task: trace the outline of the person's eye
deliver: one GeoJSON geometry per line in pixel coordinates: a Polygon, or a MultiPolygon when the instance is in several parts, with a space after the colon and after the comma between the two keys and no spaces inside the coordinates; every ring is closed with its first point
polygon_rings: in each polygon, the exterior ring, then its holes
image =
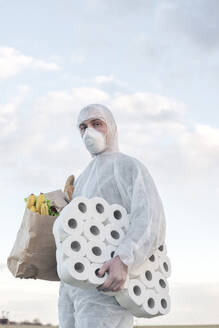
{"type": "Polygon", "coordinates": [[[99,126],[101,125],[100,122],[95,122],[94,125],[99,126]]]}

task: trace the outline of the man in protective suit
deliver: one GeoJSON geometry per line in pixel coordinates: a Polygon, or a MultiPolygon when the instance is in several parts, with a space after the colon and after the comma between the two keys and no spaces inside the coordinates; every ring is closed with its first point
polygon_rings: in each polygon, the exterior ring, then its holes
{"type": "Polygon", "coordinates": [[[109,204],[119,204],[126,208],[130,221],[128,232],[116,250],[113,259],[105,263],[99,271],[100,277],[108,271],[108,277],[104,284],[100,286],[95,290],[87,290],[72,286],[61,281],[60,284],[58,306],[60,328],[128,328],[133,327],[133,315],[128,311],[119,305],[114,296],[110,296],[102,292],[121,290],[129,271],[139,266],[161,245],[165,242],[166,225],[164,212],[161,200],[151,175],[143,164],[138,160],[119,151],[118,143],[117,128],[113,115],[107,107],[97,104],[92,104],[83,108],[79,114],[77,124],[84,143],[93,158],[83,172],[79,175],[74,184],[74,192],[73,197],[80,196],[91,198],[96,196],[104,198],[109,204]]]}

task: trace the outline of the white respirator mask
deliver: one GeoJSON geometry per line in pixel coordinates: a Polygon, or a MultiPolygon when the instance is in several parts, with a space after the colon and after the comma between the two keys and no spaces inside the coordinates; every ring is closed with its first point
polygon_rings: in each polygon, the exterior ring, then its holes
{"type": "Polygon", "coordinates": [[[88,128],[87,127],[83,136],[83,141],[86,147],[91,154],[96,154],[101,152],[105,150],[106,146],[106,139],[104,134],[100,132],[93,128],[89,128],[91,127],[88,128]]]}

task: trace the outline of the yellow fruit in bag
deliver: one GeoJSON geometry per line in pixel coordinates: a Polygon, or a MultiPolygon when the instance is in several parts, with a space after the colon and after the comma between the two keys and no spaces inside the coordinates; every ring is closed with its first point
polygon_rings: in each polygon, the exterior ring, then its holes
{"type": "Polygon", "coordinates": [[[44,215],[57,216],[59,215],[59,213],[54,205],[51,205],[51,200],[47,199],[44,193],[42,193],[42,191],[38,197],[36,196],[32,193],[29,197],[25,198],[24,199],[27,204],[26,206],[32,211],[38,214],[44,215]]]}
{"type": "Polygon", "coordinates": [[[49,215],[48,205],[46,203],[42,203],[41,206],[41,210],[40,208],[41,215],[49,215]]]}
{"type": "Polygon", "coordinates": [[[28,198],[26,207],[30,209],[33,205],[34,206],[36,198],[36,197],[32,192],[28,198]]]}
{"type": "Polygon", "coordinates": [[[44,193],[39,193],[41,194],[37,197],[36,204],[36,211],[39,211],[40,212],[42,202],[43,203],[45,199],[44,193]]]}
{"type": "Polygon", "coordinates": [[[31,206],[30,210],[34,212],[36,212],[36,208],[33,204],[33,206],[31,206]]]}

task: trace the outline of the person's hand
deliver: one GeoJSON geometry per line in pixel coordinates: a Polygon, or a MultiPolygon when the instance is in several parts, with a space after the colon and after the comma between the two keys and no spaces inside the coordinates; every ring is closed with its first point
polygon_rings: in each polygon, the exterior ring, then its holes
{"type": "Polygon", "coordinates": [[[109,272],[109,275],[105,282],[97,288],[100,291],[105,291],[103,292],[112,291],[117,291],[121,290],[126,280],[127,275],[128,271],[128,266],[126,265],[121,261],[119,256],[116,256],[116,257],[104,263],[103,265],[99,270],[98,274],[101,278],[103,276],[105,272],[109,272]]]}

